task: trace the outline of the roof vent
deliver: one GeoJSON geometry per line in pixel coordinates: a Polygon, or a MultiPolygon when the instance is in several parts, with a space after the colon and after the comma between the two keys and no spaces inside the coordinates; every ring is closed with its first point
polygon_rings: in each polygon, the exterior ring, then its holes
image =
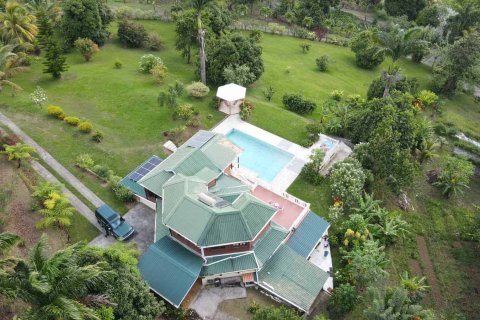
{"type": "Polygon", "coordinates": [[[200,193],[198,196],[199,200],[203,203],[211,207],[214,207],[217,201],[216,199],[205,193],[200,193]]]}

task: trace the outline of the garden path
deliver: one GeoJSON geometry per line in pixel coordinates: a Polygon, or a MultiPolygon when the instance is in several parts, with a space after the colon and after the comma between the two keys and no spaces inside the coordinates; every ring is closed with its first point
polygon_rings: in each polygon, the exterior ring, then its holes
{"type": "Polygon", "coordinates": [[[39,157],[43,160],[59,175],[96,207],[100,206],[105,203],[72,174],[46,151],[24,132],[13,122],[7,117],[0,112],[0,122],[6,126],[14,133],[26,143],[34,147],[39,157]]]}

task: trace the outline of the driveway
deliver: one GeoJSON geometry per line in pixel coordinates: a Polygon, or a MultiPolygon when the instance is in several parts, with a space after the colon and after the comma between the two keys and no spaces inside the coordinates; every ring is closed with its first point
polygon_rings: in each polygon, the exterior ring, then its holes
{"type": "Polygon", "coordinates": [[[226,287],[222,288],[210,287],[204,287],[200,292],[195,300],[190,306],[190,308],[195,310],[203,319],[210,320],[226,320],[235,319],[235,318],[228,316],[221,312],[216,310],[222,301],[236,299],[247,298],[247,293],[245,288],[241,287],[226,287]]]}
{"type": "MultiPolygon", "coordinates": [[[[137,203],[134,207],[127,212],[123,217],[132,225],[135,230],[135,234],[127,241],[135,243],[141,254],[154,242],[155,218],[155,211],[152,209],[141,203],[137,203]]],[[[113,236],[105,237],[104,232],[101,235],[91,241],[88,245],[106,248],[114,244],[116,240],[113,236]]]]}

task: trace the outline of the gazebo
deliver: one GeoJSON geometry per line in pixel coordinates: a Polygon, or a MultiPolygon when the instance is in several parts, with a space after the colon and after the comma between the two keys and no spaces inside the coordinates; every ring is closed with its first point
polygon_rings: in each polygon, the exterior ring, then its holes
{"type": "Polygon", "coordinates": [[[216,96],[219,100],[219,110],[229,115],[233,114],[237,114],[241,112],[241,107],[240,107],[243,102],[245,98],[246,92],[246,88],[233,83],[231,83],[218,87],[216,96]]]}

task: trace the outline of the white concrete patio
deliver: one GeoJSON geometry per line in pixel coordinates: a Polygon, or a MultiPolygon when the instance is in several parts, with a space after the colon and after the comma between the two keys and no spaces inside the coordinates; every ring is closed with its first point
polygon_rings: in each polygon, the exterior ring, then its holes
{"type": "MultiPolygon", "coordinates": [[[[331,254],[331,250],[330,245],[325,246],[326,242],[323,238],[318,245],[311,254],[309,261],[324,271],[328,273],[332,270],[333,266],[331,254]],[[329,252],[326,255],[325,252],[329,252]]],[[[333,289],[333,278],[334,277],[330,276],[324,286],[323,289],[328,292],[329,288],[333,289]]]]}
{"type": "MultiPolygon", "coordinates": [[[[266,186],[277,192],[283,192],[290,186],[300,173],[304,165],[309,161],[309,157],[312,151],[311,150],[298,145],[271,133],[246,122],[242,120],[239,115],[231,115],[211,130],[214,132],[226,135],[233,129],[239,130],[258,139],[274,146],[293,155],[294,156],[290,162],[280,171],[272,182],[268,183],[262,181],[262,185],[266,186]]],[[[251,179],[252,171],[244,173],[251,179]]]]}

